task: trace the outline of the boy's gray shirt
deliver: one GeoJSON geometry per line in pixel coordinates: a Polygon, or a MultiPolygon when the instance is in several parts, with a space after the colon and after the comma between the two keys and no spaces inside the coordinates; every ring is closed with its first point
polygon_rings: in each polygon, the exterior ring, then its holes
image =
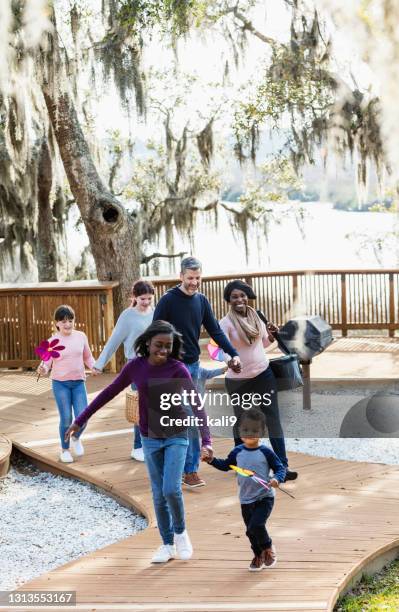
{"type": "Polygon", "coordinates": [[[124,346],[124,353],[127,360],[133,359],[136,355],[134,349],[134,344],[136,340],[147,328],[151,323],[153,319],[153,310],[146,314],[142,314],[130,306],[122,312],[118,319],[114,329],[103,350],[94,365],[95,369],[102,370],[122,343],[124,346]]]}
{"type": "MultiPolygon", "coordinates": [[[[283,465],[275,453],[263,444],[253,449],[247,447],[243,444],[237,446],[231,451],[226,459],[221,459],[215,458],[211,461],[211,465],[222,471],[229,471],[231,464],[244,469],[251,470],[259,477],[267,482],[270,480],[270,470],[273,470],[274,477],[280,482],[284,481],[286,471],[283,465]]],[[[249,504],[265,497],[274,497],[275,493],[271,486],[268,491],[261,485],[250,477],[244,476],[237,474],[237,480],[239,488],[239,498],[241,504],[249,504]]]]}

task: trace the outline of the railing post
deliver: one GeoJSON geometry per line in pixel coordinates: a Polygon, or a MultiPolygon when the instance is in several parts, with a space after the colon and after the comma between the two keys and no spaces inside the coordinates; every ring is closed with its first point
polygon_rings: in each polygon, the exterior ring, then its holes
{"type": "MultiPolygon", "coordinates": [[[[244,278],[245,282],[246,283],[251,287],[253,287],[253,278],[252,276],[248,276],[244,278]]],[[[250,304],[253,308],[254,306],[254,302],[253,300],[249,300],[249,306],[250,304]]],[[[258,307],[259,309],[259,306],[258,307]]]]}
{"type": "Polygon", "coordinates": [[[393,273],[390,273],[389,276],[389,337],[394,337],[395,331],[395,307],[394,284],[394,280],[393,273]]]}
{"type": "Polygon", "coordinates": [[[19,296],[19,316],[20,330],[21,362],[24,367],[28,359],[28,336],[27,313],[27,296],[23,294],[19,296]]]}
{"type": "Polygon", "coordinates": [[[303,380],[303,410],[311,410],[311,387],[310,372],[310,368],[311,360],[307,361],[301,361],[303,380]]]}
{"type": "Polygon", "coordinates": [[[341,305],[342,327],[342,336],[345,337],[347,336],[347,295],[346,278],[346,274],[342,272],[341,277],[341,305]]]}
{"type": "Polygon", "coordinates": [[[292,302],[294,307],[298,300],[298,274],[293,274],[292,277],[292,302]]]}
{"type": "MultiPolygon", "coordinates": [[[[106,290],[105,295],[101,296],[103,299],[101,300],[103,304],[104,308],[103,313],[104,313],[105,335],[105,340],[107,341],[111,335],[114,327],[114,319],[113,296],[113,289],[111,288],[106,290]]],[[[110,361],[110,371],[114,373],[117,372],[117,367],[116,354],[115,352],[110,361]]]]}

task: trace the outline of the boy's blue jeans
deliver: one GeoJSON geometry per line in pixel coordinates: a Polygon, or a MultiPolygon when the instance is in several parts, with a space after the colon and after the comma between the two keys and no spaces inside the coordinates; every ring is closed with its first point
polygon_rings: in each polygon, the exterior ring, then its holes
{"type": "MultiPolygon", "coordinates": [[[[63,450],[69,449],[70,442],[65,442],[64,437],[67,430],[72,423],[72,409],[75,420],[84,410],[88,404],[85,382],[82,380],[72,380],[64,381],[52,380],[52,389],[56,402],[60,417],[59,429],[59,433],[61,441],[61,446],[63,450]]],[[[74,435],[78,439],[85,429],[85,425],[74,435]]]]}
{"type": "MultiPolygon", "coordinates": [[[[186,459],[184,467],[184,473],[188,473],[197,472],[199,467],[201,450],[198,427],[192,426],[187,428],[188,440],[188,445],[186,459]]],[[[185,364],[191,375],[194,385],[196,385],[199,375],[200,360],[196,362],[191,364],[185,364]]],[[[186,407],[186,414],[192,415],[193,413],[190,407],[186,407]]]]}
{"type": "Polygon", "coordinates": [[[185,529],[184,503],[182,493],[182,476],[188,441],[186,436],[182,435],[164,439],[142,436],[142,442],[145,461],[150,478],[155,512],[161,537],[164,544],[174,544],[174,533],[181,534],[185,529]]]}
{"type": "MultiPolygon", "coordinates": [[[[136,426],[133,426],[133,438],[134,436],[133,447],[134,449],[138,449],[142,448],[142,444],[140,430],[138,425],[134,425],[136,426]]],[[[134,383],[132,384],[131,385],[131,389],[135,391],[138,389],[134,383]]]]}

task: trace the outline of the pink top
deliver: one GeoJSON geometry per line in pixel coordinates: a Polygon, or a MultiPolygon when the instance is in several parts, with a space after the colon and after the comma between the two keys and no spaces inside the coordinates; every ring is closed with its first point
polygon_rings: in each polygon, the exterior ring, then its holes
{"type": "Polygon", "coordinates": [[[73,380],[86,380],[85,369],[85,363],[88,368],[92,368],[95,362],[88,344],[88,340],[85,333],[73,329],[71,335],[64,335],[60,333],[54,334],[49,340],[58,339],[60,344],[65,346],[65,350],[60,351],[60,357],[42,363],[47,371],[51,368],[51,379],[60,381],[73,380]]]}
{"type": "Polygon", "coordinates": [[[226,377],[235,379],[254,378],[268,368],[269,360],[266,356],[264,349],[271,344],[266,330],[266,326],[261,322],[262,335],[254,342],[250,345],[244,342],[238,334],[233,324],[227,315],[220,322],[221,328],[239,354],[241,362],[242,368],[240,373],[235,373],[230,367],[226,373],[226,377]]]}

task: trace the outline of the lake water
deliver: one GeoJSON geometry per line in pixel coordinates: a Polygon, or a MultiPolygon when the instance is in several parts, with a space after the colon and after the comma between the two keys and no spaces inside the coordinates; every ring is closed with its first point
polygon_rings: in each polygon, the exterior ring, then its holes
{"type": "MultiPolygon", "coordinates": [[[[272,220],[269,225],[267,238],[252,231],[249,237],[249,256],[246,262],[243,238],[234,235],[228,220],[228,212],[220,209],[218,230],[215,230],[210,220],[203,215],[198,216],[198,225],[195,235],[195,246],[192,251],[187,239],[175,238],[175,252],[185,251],[194,253],[202,261],[205,274],[236,272],[244,270],[340,269],[361,268],[399,267],[399,239],[393,235],[395,228],[399,232],[399,222],[397,214],[374,212],[350,212],[334,210],[331,203],[306,203],[285,205],[274,204],[274,217],[281,221],[272,220]],[[299,210],[303,209],[303,219],[300,220],[299,210]]],[[[72,222],[69,231],[69,248],[73,260],[77,261],[79,253],[88,240],[83,230],[72,230],[72,222]]],[[[161,274],[173,273],[171,266],[177,266],[177,262],[162,260],[161,274]]],[[[154,251],[167,251],[161,246],[154,247],[154,251]]],[[[153,251],[148,248],[148,253],[153,251]]]]}
{"type": "MultiPolygon", "coordinates": [[[[203,217],[199,222],[195,237],[195,254],[203,263],[203,267],[206,274],[226,273],[244,270],[272,270],[354,268],[399,267],[399,222],[396,214],[369,212],[350,212],[334,210],[330,203],[308,203],[288,206],[279,204],[275,205],[275,215],[281,222],[270,221],[267,238],[252,232],[249,238],[249,256],[246,262],[243,238],[234,237],[226,212],[222,210],[219,217],[219,226],[217,231],[203,217]],[[299,209],[303,209],[304,217],[300,220],[299,209]],[[393,235],[395,227],[398,231],[398,238],[393,235]]],[[[176,252],[183,250],[190,252],[189,242],[177,239],[176,244],[176,252]]],[[[165,262],[163,273],[168,273],[168,262],[165,262]]]]}

